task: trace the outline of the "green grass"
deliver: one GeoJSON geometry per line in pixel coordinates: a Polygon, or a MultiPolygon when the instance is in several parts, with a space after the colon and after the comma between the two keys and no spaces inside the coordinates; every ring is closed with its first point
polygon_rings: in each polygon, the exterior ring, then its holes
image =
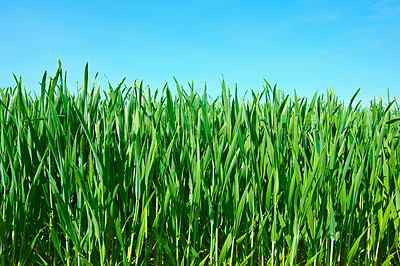
{"type": "Polygon", "coordinates": [[[262,93],[252,93],[251,101],[240,100],[222,81],[222,96],[210,103],[205,92],[202,96],[196,93],[191,83],[187,92],[177,83],[175,98],[167,85],[153,94],[139,82],[128,88],[122,83],[115,88],[110,87],[101,98],[100,85],[89,85],[87,65],[85,69],[83,86],[75,96],[69,93],[65,84],[65,76],[60,66],[54,77],[49,79],[44,73],[39,96],[27,94],[18,79],[16,88],[1,88],[0,109],[0,265],[81,265],[264,265],[399,264],[400,166],[400,109],[396,99],[385,105],[382,100],[370,102],[365,108],[356,99],[356,93],[348,106],[343,104],[331,90],[325,95],[316,95],[311,99],[291,97],[266,83],[262,93]]]}

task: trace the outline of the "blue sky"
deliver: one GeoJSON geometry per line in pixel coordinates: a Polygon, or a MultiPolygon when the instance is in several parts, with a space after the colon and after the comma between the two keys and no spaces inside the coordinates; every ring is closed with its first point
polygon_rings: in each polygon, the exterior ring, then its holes
{"type": "Polygon", "coordinates": [[[173,75],[184,85],[193,79],[197,90],[202,92],[206,81],[208,93],[214,98],[221,93],[220,83],[222,75],[231,88],[237,82],[240,96],[247,90],[262,90],[265,77],[271,85],[277,83],[286,93],[292,93],[295,88],[298,95],[310,97],[318,90],[321,94],[331,87],[342,100],[347,100],[361,87],[358,99],[369,100],[380,95],[386,98],[388,87],[392,96],[400,100],[400,0],[376,1],[319,1],[309,0],[287,1],[230,1],[226,0],[180,1],[165,1],[0,1],[0,87],[16,86],[12,73],[21,76],[26,89],[39,93],[39,82],[45,70],[54,76],[58,57],[68,74],[67,79],[70,91],[75,91],[77,84],[82,85],[84,64],[88,61],[91,80],[98,71],[103,89],[107,89],[107,78],[114,87],[126,76],[126,85],[130,86],[134,79],[142,80],[153,89],[161,88],[167,81],[174,90],[173,75]]]}

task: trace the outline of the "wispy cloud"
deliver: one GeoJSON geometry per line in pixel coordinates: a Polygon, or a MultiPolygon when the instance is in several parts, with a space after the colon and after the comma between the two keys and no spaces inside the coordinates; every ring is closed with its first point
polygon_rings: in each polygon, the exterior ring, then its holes
{"type": "Polygon", "coordinates": [[[371,1],[367,2],[367,5],[370,6],[371,10],[371,15],[367,18],[374,20],[378,20],[376,19],[383,20],[388,19],[399,16],[400,14],[400,1],[398,0],[384,0],[382,1],[371,1]]]}
{"type": "Polygon", "coordinates": [[[346,11],[345,10],[337,11],[326,10],[326,11],[319,12],[314,14],[310,14],[306,17],[301,18],[302,21],[308,22],[312,22],[323,23],[335,21],[339,19],[346,11]]]}

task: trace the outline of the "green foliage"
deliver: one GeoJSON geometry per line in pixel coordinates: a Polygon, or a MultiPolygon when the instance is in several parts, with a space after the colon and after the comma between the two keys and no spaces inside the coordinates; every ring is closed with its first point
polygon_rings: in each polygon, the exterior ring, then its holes
{"type": "Polygon", "coordinates": [[[386,104],[374,101],[366,107],[354,103],[358,90],[347,107],[329,90],[325,97],[316,95],[311,100],[295,96],[294,100],[266,82],[262,93],[252,93],[252,101],[238,100],[236,89],[233,99],[229,87],[222,81],[222,98],[209,103],[205,90],[202,96],[197,95],[192,82],[188,93],[176,82],[177,94],[175,98],[167,85],[152,96],[149,89],[146,94],[142,83],[135,83],[129,89],[122,82],[114,89],[110,84],[103,100],[100,96],[100,86],[88,84],[88,68],[86,64],[82,89],[75,95],[70,94],[60,65],[53,79],[43,75],[40,96],[28,95],[17,78],[17,87],[1,89],[0,108],[0,264],[79,265],[259,265],[398,264],[400,196],[400,109],[396,100],[386,104]]]}

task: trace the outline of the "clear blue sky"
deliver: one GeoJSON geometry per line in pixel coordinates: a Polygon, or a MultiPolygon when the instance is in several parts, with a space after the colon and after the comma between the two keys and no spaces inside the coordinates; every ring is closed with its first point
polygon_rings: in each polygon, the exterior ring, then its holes
{"type": "Polygon", "coordinates": [[[27,89],[39,93],[39,82],[45,70],[54,76],[58,57],[68,74],[67,79],[70,91],[75,91],[77,82],[82,85],[84,64],[88,61],[91,80],[98,71],[103,90],[107,88],[107,78],[114,86],[126,77],[126,85],[130,86],[134,79],[141,79],[153,89],[161,88],[167,81],[174,90],[173,75],[184,85],[193,79],[197,90],[202,92],[206,80],[209,94],[213,97],[220,95],[222,74],[231,88],[237,83],[241,96],[247,90],[262,90],[265,78],[272,84],[277,83],[287,94],[297,90],[298,95],[311,97],[317,89],[324,94],[327,88],[333,88],[341,100],[349,99],[358,88],[362,89],[358,98],[367,100],[381,95],[386,99],[388,86],[392,95],[400,100],[400,1],[395,0],[379,1],[324,1],[310,0],[288,1],[230,1],[226,0],[179,1],[0,1],[0,87],[15,86],[12,72],[21,77],[27,89]]]}

